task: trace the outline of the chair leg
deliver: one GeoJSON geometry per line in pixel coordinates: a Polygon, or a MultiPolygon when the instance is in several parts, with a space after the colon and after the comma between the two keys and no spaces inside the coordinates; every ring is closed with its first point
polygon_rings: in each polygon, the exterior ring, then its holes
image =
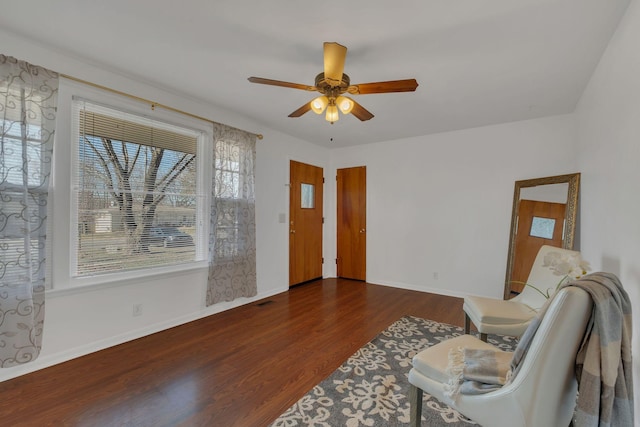
{"type": "Polygon", "coordinates": [[[464,329],[464,334],[469,334],[470,332],[470,319],[467,313],[465,311],[464,329]]]}
{"type": "Polygon", "coordinates": [[[485,333],[481,333],[480,336],[481,341],[487,342],[487,334],[485,333]]]}
{"type": "Polygon", "coordinates": [[[412,384],[410,384],[409,396],[410,406],[410,427],[420,427],[421,425],[422,408],[423,396],[423,390],[419,388],[412,384]]]}

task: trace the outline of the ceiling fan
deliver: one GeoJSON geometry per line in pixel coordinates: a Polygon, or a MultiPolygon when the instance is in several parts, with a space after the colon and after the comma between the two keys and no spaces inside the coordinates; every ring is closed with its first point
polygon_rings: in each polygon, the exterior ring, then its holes
{"type": "Polygon", "coordinates": [[[367,83],[351,85],[349,76],[344,73],[344,65],[347,51],[346,47],[334,42],[324,42],[324,71],[316,76],[314,86],[256,77],[248,77],[249,82],[312,91],[319,91],[322,95],[305,104],[290,114],[289,117],[299,117],[311,110],[320,115],[326,110],[325,118],[332,124],[339,119],[338,111],[347,114],[351,113],[361,121],[372,119],[374,115],[348,96],[342,95],[346,93],[351,95],[402,92],[408,92],[415,91],[418,85],[416,79],[410,79],[367,83]]]}

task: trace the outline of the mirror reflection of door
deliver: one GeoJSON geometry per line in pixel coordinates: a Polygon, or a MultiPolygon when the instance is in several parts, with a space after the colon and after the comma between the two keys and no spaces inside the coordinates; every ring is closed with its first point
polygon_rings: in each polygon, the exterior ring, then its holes
{"type": "Polygon", "coordinates": [[[323,183],[323,169],[312,165],[290,161],[290,210],[289,221],[289,287],[322,277],[322,261],[323,183]]]}
{"type": "Polygon", "coordinates": [[[366,281],[366,167],[362,166],[337,170],[337,277],[366,281]]]}
{"type": "MultiPolygon", "coordinates": [[[[519,217],[520,201],[525,200],[532,200],[565,205],[565,215],[562,222],[562,229],[558,230],[554,227],[555,232],[562,232],[560,244],[554,245],[567,249],[574,249],[577,226],[578,202],[580,183],[580,173],[568,174],[515,181],[510,231],[509,246],[507,257],[507,265],[505,277],[504,298],[508,299],[513,296],[512,289],[515,265],[519,263],[521,271],[515,275],[522,281],[527,279],[534,258],[529,258],[529,261],[518,261],[519,257],[516,253],[516,240],[518,232],[518,226],[525,227],[519,223],[519,217]]],[[[548,224],[546,215],[538,215],[543,219],[536,220],[536,230],[539,225],[548,224]]],[[[520,232],[520,238],[526,237],[528,233],[520,232]]],[[[537,245],[529,251],[537,253],[537,252],[537,245]]],[[[514,290],[520,291],[521,286],[514,290]]]]}
{"type": "Polygon", "coordinates": [[[563,244],[563,234],[566,204],[527,200],[520,200],[518,210],[518,223],[515,241],[515,253],[511,281],[511,291],[517,293],[522,292],[536,256],[541,246],[546,245],[562,248],[563,244]]]}

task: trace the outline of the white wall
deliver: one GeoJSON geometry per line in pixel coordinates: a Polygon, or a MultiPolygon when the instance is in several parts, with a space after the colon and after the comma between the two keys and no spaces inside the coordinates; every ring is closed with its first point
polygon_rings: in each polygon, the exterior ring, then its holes
{"type": "MultiPolygon", "coordinates": [[[[288,226],[278,221],[279,212],[288,215],[288,168],[290,159],[309,162],[325,168],[328,164],[328,150],[263,127],[237,114],[165,91],[82,62],[66,54],[36,45],[23,38],[0,30],[2,53],[75,77],[176,108],[229,125],[264,134],[264,139],[257,142],[256,182],[257,273],[258,296],[205,308],[206,268],[98,286],[50,291],[46,297],[46,314],[42,353],[35,362],[18,367],[0,370],[0,381],[7,379],[172,326],[288,290],[288,226]],[[132,317],[133,303],[143,303],[143,316],[132,317]]],[[[54,252],[68,251],[67,238],[56,233],[69,218],[54,217],[53,238],[54,252]]],[[[62,129],[56,140],[55,156],[71,156],[62,129]]],[[[59,288],[67,285],[62,278],[53,284],[59,288]]],[[[69,190],[54,187],[54,203],[56,192],[69,190]]]]}
{"type": "MultiPolygon", "coordinates": [[[[330,153],[333,177],[337,168],[365,165],[367,169],[367,282],[460,296],[468,293],[501,298],[503,294],[514,184],[518,180],[577,172],[575,152],[575,124],[572,114],[554,117],[499,125],[334,150],[330,153]]],[[[331,216],[326,231],[330,260],[335,258],[335,215],[331,216]]],[[[334,178],[328,180],[330,194],[335,194],[334,178]]],[[[328,200],[329,209],[335,213],[335,200],[328,200]]]]}
{"type": "Polygon", "coordinates": [[[619,276],[634,306],[633,343],[636,424],[640,416],[640,169],[640,4],[638,0],[633,0],[613,37],[580,101],[576,113],[578,126],[579,144],[577,153],[582,171],[581,207],[582,217],[581,249],[585,256],[597,270],[610,271],[619,276]]]}

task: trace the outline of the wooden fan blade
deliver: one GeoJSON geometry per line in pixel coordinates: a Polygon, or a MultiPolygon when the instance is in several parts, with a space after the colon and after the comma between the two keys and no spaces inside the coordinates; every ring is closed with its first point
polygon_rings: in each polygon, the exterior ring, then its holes
{"type": "Polygon", "coordinates": [[[374,115],[363,107],[358,103],[357,102],[352,100],[354,103],[353,110],[352,108],[351,114],[355,116],[357,118],[362,121],[366,121],[369,120],[374,117],[374,115]]]}
{"type": "Polygon", "coordinates": [[[350,94],[367,94],[382,93],[405,92],[415,91],[418,86],[416,79],[407,79],[405,80],[400,80],[368,83],[353,85],[349,86],[347,90],[350,94]]]}
{"type": "Polygon", "coordinates": [[[282,81],[263,78],[257,77],[249,77],[248,80],[253,83],[263,84],[291,88],[304,90],[309,91],[315,91],[318,89],[314,86],[311,86],[300,84],[282,81]]]}
{"type": "Polygon", "coordinates": [[[290,114],[289,115],[288,117],[293,117],[291,118],[299,117],[311,110],[311,102],[308,102],[290,114]]]}
{"type": "Polygon", "coordinates": [[[324,42],[324,76],[325,78],[331,86],[339,86],[342,80],[347,50],[346,47],[334,42],[324,42]]]}

